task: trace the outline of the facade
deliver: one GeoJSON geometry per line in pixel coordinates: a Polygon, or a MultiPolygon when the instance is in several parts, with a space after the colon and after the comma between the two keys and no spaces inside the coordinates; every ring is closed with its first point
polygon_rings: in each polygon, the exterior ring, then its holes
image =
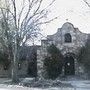
{"type": "MultiPolygon", "coordinates": [[[[56,33],[52,35],[48,35],[47,38],[47,39],[41,41],[41,46],[37,46],[27,47],[27,46],[23,48],[20,54],[21,60],[20,64],[19,62],[18,74],[19,76],[23,76],[26,77],[24,76],[36,77],[38,75],[40,79],[44,77],[45,75],[45,71],[43,65],[44,67],[43,63],[44,65],[43,61],[48,54],[47,51],[47,46],[51,46],[49,45],[53,44],[60,50],[64,57],[64,65],[62,70],[62,74],[60,75],[84,75],[84,68],[79,62],[78,64],[77,57],[78,51],[79,51],[81,47],[85,45],[86,42],[89,35],[81,32],[80,33],[79,29],[74,27],[73,24],[72,24],[68,22],[65,23],[64,23],[62,27],[58,29],[56,33]],[[37,50],[37,54],[36,52],[37,50]]],[[[0,63],[0,77],[11,77],[11,66],[8,70],[4,70],[3,66],[0,63]]]]}
{"type": "Polygon", "coordinates": [[[47,52],[47,46],[51,46],[49,45],[54,44],[61,52],[64,56],[64,62],[65,62],[64,66],[62,70],[62,74],[65,75],[79,75],[84,73],[84,67],[77,62],[77,54],[81,47],[84,46],[86,41],[87,41],[88,35],[88,34],[83,33],[79,31],[79,29],[74,27],[73,24],[72,24],[68,22],[64,23],[62,27],[57,29],[59,30],[53,35],[48,35],[46,40],[42,40],[41,42],[41,46],[37,51],[37,64],[38,74],[40,78],[44,78],[43,77],[45,73],[43,65],[43,61],[45,57],[46,57],[48,53],[47,52]]]}

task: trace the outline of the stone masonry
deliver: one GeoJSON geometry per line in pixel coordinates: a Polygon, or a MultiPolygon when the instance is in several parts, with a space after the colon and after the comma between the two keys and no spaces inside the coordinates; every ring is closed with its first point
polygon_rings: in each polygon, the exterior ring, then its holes
{"type": "MultiPolygon", "coordinates": [[[[42,75],[46,73],[45,72],[43,66],[43,61],[44,59],[47,55],[47,46],[52,45],[50,44],[54,44],[58,49],[59,47],[59,49],[64,56],[67,56],[69,54],[74,58],[75,70],[75,75],[77,75],[84,72],[83,69],[83,67],[82,67],[78,64],[76,55],[81,47],[84,46],[88,36],[88,34],[83,33],[80,31],[79,30],[79,29],[74,27],[73,24],[72,24],[68,22],[66,22],[66,24],[65,22],[61,28],[58,28],[57,32],[53,35],[48,35],[46,40],[42,40],[41,42],[41,46],[37,51],[37,62],[38,76],[41,78],[43,78],[44,75],[42,75]]],[[[64,74],[63,71],[64,73],[64,68],[62,71],[62,74],[64,74]]]]}

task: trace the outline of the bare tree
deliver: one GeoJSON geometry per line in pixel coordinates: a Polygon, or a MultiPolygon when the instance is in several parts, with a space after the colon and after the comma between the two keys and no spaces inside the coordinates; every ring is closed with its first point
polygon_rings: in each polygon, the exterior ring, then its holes
{"type": "Polygon", "coordinates": [[[48,14],[48,10],[51,5],[52,5],[55,0],[52,0],[46,7],[42,8],[42,3],[43,5],[44,0],[22,0],[22,6],[20,11],[18,12],[17,4],[16,1],[18,0],[5,0],[6,7],[4,8],[5,7],[0,7],[2,15],[3,15],[4,23],[4,24],[8,26],[4,26],[6,27],[7,36],[6,34],[7,42],[10,42],[10,45],[8,43],[8,46],[12,46],[12,50],[11,51],[13,50],[13,55],[11,55],[12,59],[13,59],[12,62],[12,79],[15,83],[16,82],[18,81],[17,70],[18,63],[19,57],[20,47],[19,49],[20,45],[24,46],[28,39],[29,39],[33,37],[37,37],[38,34],[41,29],[42,28],[40,28],[42,24],[50,23],[52,21],[58,17],[55,17],[55,18],[48,20],[46,19],[48,14]],[[13,29],[12,31],[11,29],[10,22],[12,22],[13,26],[12,25],[13,29]],[[29,5],[24,5],[27,3],[29,5]],[[8,14],[8,18],[7,16],[8,14]]]}

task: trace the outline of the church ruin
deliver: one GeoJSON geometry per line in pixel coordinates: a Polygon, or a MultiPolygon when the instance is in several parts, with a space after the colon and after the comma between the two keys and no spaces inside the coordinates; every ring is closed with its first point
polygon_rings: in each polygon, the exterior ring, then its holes
{"type": "MultiPolygon", "coordinates": [[[[84,68],[79,62],[78,64],[77,58],[77,54],[81,47],[84,46],[87,40],[89,34],[81,33],[83,32],[79,31],[79,29],[74,27],[72,23],[67,22],[65,23],[64,23],[62,27],[58,29],[56,33],[52,35],[48,35],[47,38],[47,39],[41,41],[41,46],[25,46],[21,52],[20,57],[22,57],[21,59],[21,63],[19,63],[18,74],[20,77],[23,76],[35,77],[39,76],[39,78],[43,78],[44,74],[45,74],[45,70],[43,66],[44,66],[44,62],[43,62],[45,58],[48,54],[47,51],[47,47],[53,44],[58,48],[64,57],[64,66],[63,66],[61,75],[84,75],[84,68]],[[33,55],[33,50],[35,50],[35,52],[33,55]]],[[[11,77],[11,65],[8,70],[4,70],[1,64],[0,65],[0,77],[11,77]]]]}
{"type": "Polygon", "coordinates": [[[88,34],[83,33],[80,31],[79,30],[79,29],[74,27],[73,24],[72,24],[68,22],[66,22],[66,24],[65,22],[61,28],[58,28],[58,30],[55,34],[51,35],[48,35],[46,40],[42,40],[41,42],[41,46],[37,51],[37,68],[39,77],[43,77],[44,70],[43,65],[43,61],[44,59],[47,55],[47,46],[51,46],[49,45],[54,44],[61,52],[64,56],[65,63],[63,68],[62,70],[62,74],[65,75],[78,75],[82,73],[83,74],[84,72],[83,67],[78,63],[77,58],[77,54],[81,47],[85,45],[85,43],[87,40],[88,34]]]}

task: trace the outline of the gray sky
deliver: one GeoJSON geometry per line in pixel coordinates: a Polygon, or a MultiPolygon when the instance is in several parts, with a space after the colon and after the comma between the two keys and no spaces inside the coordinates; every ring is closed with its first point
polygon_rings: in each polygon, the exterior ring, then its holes
{"type": "MultiPolygon", "coordinates": [[[[90,33],[90,9],[83,0],[56,0],[51,7],[49,11],[50,11],[49,16],[49,18],[53,18],[54,17],[59,16],[57,20],[55,20],[52,22],[48,24],[43,26],[43,34],[46,35],[51,35],[55,33],[55,31],[56,33],[58,28],[61,28],[62,25],[66,22],[67,22],[67,18],[69,23],[70,21],[74,26],[75,27],[79,28],[79,30],[85,33],[90,33]]],[[[44,8],[48,3],[51,3],[49,2],[53,0],[44,0],[43,5],[44,8]]],[[[18,3],[19,8],[20,7],[20,3],[18,3]]],[[[89,1],[90,3],[90,0],[86,0],[89,1]]]]}
{"type": "Polygon", "coordinates": [[[68,19],[68,22],[71,22],[74,26],[79,28],[79,30],[85,33],[90,33],[90,8],[82,1],[84,0],[56,0],[51,9],[51,12],[49,16],[51,17],[52,15],[52,17],[55,16],[59,16],[59,18],[51,23],[47,25],[46,25],[44,29],[45,29],[44,32],[46,34],[52,34],[56,32],[58,27],[59,29],[63,24],[64,23],[67,21],[66,19],[68,19]]]}

